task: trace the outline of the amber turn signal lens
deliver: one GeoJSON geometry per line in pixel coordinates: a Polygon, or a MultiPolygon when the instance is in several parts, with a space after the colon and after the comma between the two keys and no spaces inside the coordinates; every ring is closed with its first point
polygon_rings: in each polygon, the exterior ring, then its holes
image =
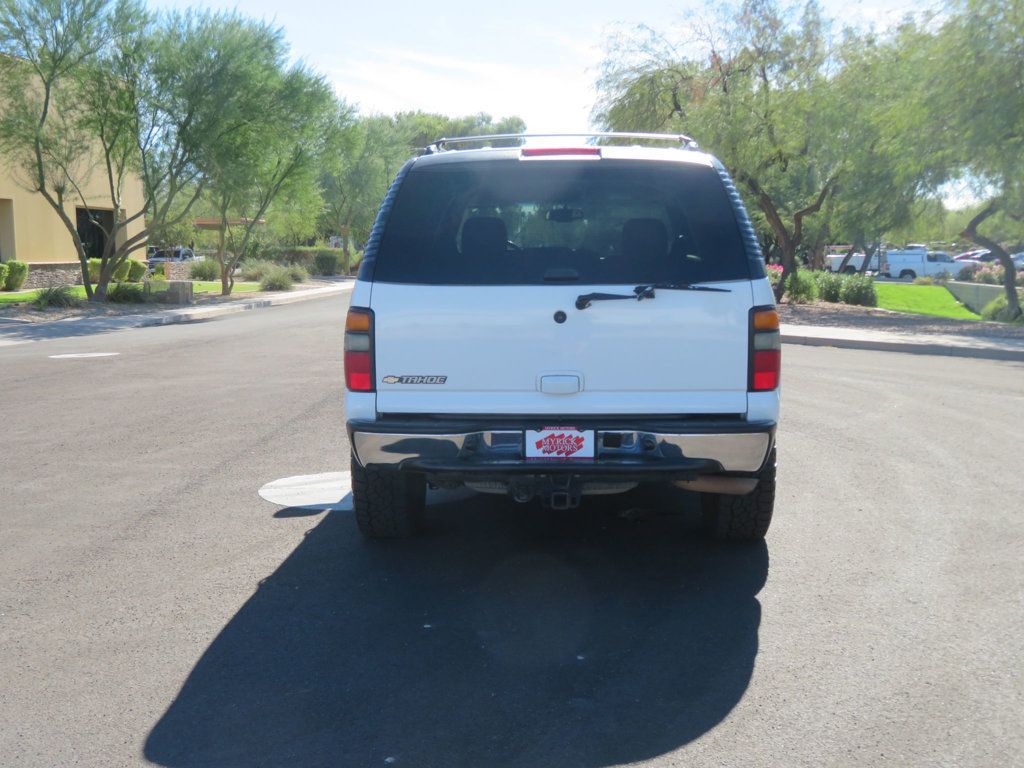
{"type": "Polygon", "coordinates": [[[371,315],[367,312],[355,310],[350,310],[347,315],[346,320],[346,326],[345,330],[349,332],[369,332],[371,325],[371,315]]]}
{"type": "Polygon", "coordinates": [[[772,310],[761,310],[754,313],[754,331],[767,331],[778,330],[780,326],[778,311],[772,310]]]}

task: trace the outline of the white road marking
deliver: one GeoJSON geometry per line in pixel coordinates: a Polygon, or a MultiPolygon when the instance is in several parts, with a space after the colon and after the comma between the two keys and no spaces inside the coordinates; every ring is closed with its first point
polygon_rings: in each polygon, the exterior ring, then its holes
{"type": "Polygon", "coordinates": [[[258,494],[266,500],[284,507],[298,507],[325,511],[330,510],[352,511],[351,482],[351,472],[334,472],[311,475],[292,476],[273,481],[259,489],[258,494]]]}
{"type": "Polygon", "coordinates": [[[121,353],[115,352],[93,352],[91,353],[73,353],[53,355],[48,356],[52,359],[66,359],[89,358],[107,357],[119,355],[121,353]]]}

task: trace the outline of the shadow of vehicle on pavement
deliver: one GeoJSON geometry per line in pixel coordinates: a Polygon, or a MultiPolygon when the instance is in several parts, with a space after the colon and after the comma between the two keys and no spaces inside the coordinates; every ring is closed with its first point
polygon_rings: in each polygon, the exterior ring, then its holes
{"type": "Polygon", "coordinates": [[[755,597],[768,575],[768,550],[764,544],[724,546],[696,535],[696,503],[689,494],[665,490],[656,498],[632,494],[589,501],[578,511],[555,513],[484,495],[429,508],[427,535],[410,541],[363,542],[350,512],[329,512],[235,615],[196,664],[173,703],[148,735],[145,758],[166,766],[333,765],[483,766],[603,766],[646,759],[674,750],[710,730],[730,712],[748,687],[757,651],[761,607],[755,597]],[[653,504],[681,512],[650,513],[653,504]]]}

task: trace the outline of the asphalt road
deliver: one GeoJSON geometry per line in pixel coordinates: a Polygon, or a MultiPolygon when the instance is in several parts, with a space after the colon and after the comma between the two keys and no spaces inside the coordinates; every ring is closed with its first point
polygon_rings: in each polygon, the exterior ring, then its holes
{"type": "Polygon", "coordinates": [[[332,298],[193,324],[30,343],[0,349],[0,764],[7,766],[525,766],[1003,766],[1024,764],[1024,587],[1021,453],[1024,364],[799,347],[784,350],[784,407],[776,520],[765,545],[723,547],[700,538],[692,496],[669,492],[613,497],[571,513],[549,514],[492,497],[469,496],[432,505],[425,538],[375,545],[361,541],[350,513],[281,511],[256,496],[258,487],[276,478],[344,469],[348,457],[341,408],[341,324],[345,298],[332,298]],[[52,360],[51,354],[117,351],[118,356],[52,360]]]}

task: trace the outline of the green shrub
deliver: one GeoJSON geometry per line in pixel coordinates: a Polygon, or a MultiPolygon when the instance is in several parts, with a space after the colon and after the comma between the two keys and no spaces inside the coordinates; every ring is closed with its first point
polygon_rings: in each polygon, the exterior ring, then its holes
{"type": "Polygon", "coordinates": [[[6,280],[8,275],[9,269],[8,263],[4,263],[0,262],[0,289],[3,289],[6,284],[6,280]]]}
{"type": "Polygon", "coordinates": [[[140,282],[145,275],[147,270],[147,264],[141,260],[132,259],[128,262],[129,264],[128,281],[135,283],[140,282]]]}
{"type": "Polygon", "coordinates": [[[929,276],[915,277],[912,284],[919,285],[924,285],[928,286],[933,285],[937,282],[931,277],[929,276]]]}
{"type": "Polygon", "coordinates": [[[165,265],[161,263],[156,265],[153,272],[152,278],[157,279],[166,279],[165,265]]]}
{"type": "Polygon", "coordinates": [[[799,269],[788,277],[785,292],[789,299],[790,303],[806,303],[814,300],[817,295],[817,290],[815,281],[812,273],[809,270],[799,269]]]}
{"type": "Polygon", "coordinates": [[[878,305],[877,293],[873,278],[862,275],[844,275],[842,284],[840,298],[843,303],[862,306],[874,307],[878,305]]]}
{"type": "Polygon", "coordinates": [[[309,274],[305,268],[297,264],[285,265],[284,268],[288,273],[294,282],[300,283],[305,281],[309,278],[309,274]]]}
{"type": "Polygon", "coordinates": [[[349,269],[350,274],[357,273],[363,257],[363,251],[359,250],[351,254],[349,269]]]}
{"type": "Polygon", "coordinates": [[[107,291],[107,301],[114,303],[145,303],[145,294],[142,286],[128,283],[116,283],[107,291]]]}
{"type": "Polygon", "coordinates": [[[267,271],[259,283],[262,291],[287,291],[291,289],[293,285],[293,279],[288,269],[281,266],[277,266],[267,271]]]}
{"type": "Polygon", "coordinates": [[[830,271],[818,271],[813,273],[817,289],[818,296],[822,301],[836,303],[841,302],[841,292],[844,276],[830,271]]]}
{"type": "MultiPolygon", "coordinates": [[[[1007,322],[1011,322],[1009,315],[1008,305],[1006,296],[1003,294],[992,300],[982,309],[981,314],[982,319],[992,321],[1007,322]]],[[[1024,317],[1018,316],[1013,322],[1020,324],[1024,324],[1024,317]]]]}
{"type": "Polygon", "coordinates": [[[6,279],[0,278],[0,289],[11,291],[19,290],[24,284],[29,272],[29,264],[15,259],[13,259],[5,263],[6,269],[6,279]]]}
{"type": "Polygon", "coordinates": [[[192,280],[199,280],[210,281],[219,280],[221,276],[220,265],[216,260],[209,259],[207,260],[196,261],[191,264],[189,273],[192,280]]]}
{"type": "Polygon", "coordinates": [[[64,285],[45,288],[40,290],[33,301],[33,306],[38,309],[44,309],[48,307],[57,307],[64,308],[77,306],[81,303],[72,286],[64,285]]]}
{"type": "Polygon", "coordinates": [[[96,283],[99,281],[101,266],[101,260],[97,258],[88,258],[88,274],[90,283],[96,283]]]}
{"type": "Polygon", "coordinates": [[[975,265],[968,265],[959,270],[956,277],[957,280],[962,281],[970,282],[974,280],[974,276],[979,267],[975,265]]]}
{"type": "Polygon", "coordinates": [[[112,281],[116,283],[125,282],[128,278],[130,267],[129,260],[125,259],[121,264],[120,263],[114,271],[112,277],[112,281]]]}
{"type": "Polygon", "coordinates": [[[261,281],[270,271],[280,268],[280,266],[270,261],[264,260],[255,260],[242,263],[239,268],[241,278],[246,281],[261,281]]]}
{"type": "Polygon", "coordinates": [[[316,274],[324,276],[335,276],[342,267],[343,255],[336,252],[335,249],[324,249],[318,251],[314,256],[314,269],[316,274]]]}

